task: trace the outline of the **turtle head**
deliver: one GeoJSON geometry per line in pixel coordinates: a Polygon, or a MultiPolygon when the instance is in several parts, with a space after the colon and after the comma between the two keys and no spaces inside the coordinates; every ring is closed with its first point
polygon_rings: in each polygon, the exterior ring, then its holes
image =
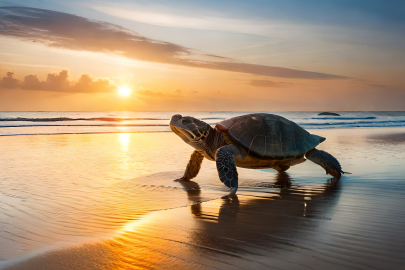
{"type": "Polygon", "coordinates": [[[205,151],[206,150],[204,146],[209,133],[213,129],[210,125],[205,122],[195,118],[187,116],[182,116],[178,114],[172,116],[170,123],[170,127],[172,131],[185,141],[185,142],[193,147],[197,150],[205,151]]]}

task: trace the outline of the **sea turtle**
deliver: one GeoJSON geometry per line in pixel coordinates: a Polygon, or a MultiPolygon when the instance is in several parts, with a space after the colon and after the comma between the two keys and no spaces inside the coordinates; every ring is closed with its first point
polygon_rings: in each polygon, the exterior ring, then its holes
{"type": "Polygon", "coordinates": [[[255,113],[231,118],[218,123],[214,128],[203,121],[189,116],[173,115],[170,122],[170,126],[173,132],[195,149],[186,168],[184,176],[178,180],[189,180],[197,176],[204,158],[215,161],[220,180],[231,189],[230,195],[235,194],[238,188],[238,175],[236,167],[255,169],[272,168],[280,172],[285,171],[291,166],[299,164],[306,161],[305,157],[324,168],[326,173],[339,178],[343,172],[337,159],[325,151],[314,149],[317,145],[324,141],[324,137],[311,134],[295,123],[281,116],[265,113],[255,113]]]}

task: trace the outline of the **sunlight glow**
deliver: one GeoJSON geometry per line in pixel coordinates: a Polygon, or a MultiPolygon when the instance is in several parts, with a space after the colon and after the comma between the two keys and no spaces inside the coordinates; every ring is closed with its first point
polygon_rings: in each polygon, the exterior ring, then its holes
{"type": "Polygon", "coordinates": [[[122,88],[118,88],[118,90],[117,90],[119,94],[120,95],[124,97],[128,97],[131,94],[132,90],[127,87],[120,87],[122,88]]]}
{"type": "Polygon", "coordinates": [[[130,142],[130,134],[128,133],[120,133],[119,136],[119,138],[123,151],[126,152],[128,151],[128,146],[130,142]]]}

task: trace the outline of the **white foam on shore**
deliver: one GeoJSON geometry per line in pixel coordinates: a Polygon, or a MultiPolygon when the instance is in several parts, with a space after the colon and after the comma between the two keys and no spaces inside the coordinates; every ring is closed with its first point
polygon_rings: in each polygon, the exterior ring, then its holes
{"type": "MultiPolygon", "coordinates": [[[[135,132],[166,132],[171,131],[169,127],[169,120],[173,114],[177,114],[179,112],[0,112],[0,136],[38,135],[39,134],[89,134],[94,133],[135,132]]],[[[279,115],[287,118],[307,129],[365,128],[366,127],[405,127],[405,112],[339,112],[342,116],[320,116],[315,112],[266,112],[279,115]]],[[[207,121],[210,125],[214,126],[219,122],[225,119],[241,115],[252,113],[253,112],[180,112],[184,115],[192,116],[207,121]]]]}

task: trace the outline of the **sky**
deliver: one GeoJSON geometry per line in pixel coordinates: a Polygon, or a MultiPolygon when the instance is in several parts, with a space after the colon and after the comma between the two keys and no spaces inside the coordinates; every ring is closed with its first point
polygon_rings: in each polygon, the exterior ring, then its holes
{"type": "Polygon", "coordinates": [[[0,0],[0,111],[262,111],[326,111],[371,110],[396,111],[405,109],[405,2],[401,0],[321,0],[259,0],[185,1],[181,0],[135,1],[120,0],[116,1],[18,0],[8,1],[0,0]]]}

